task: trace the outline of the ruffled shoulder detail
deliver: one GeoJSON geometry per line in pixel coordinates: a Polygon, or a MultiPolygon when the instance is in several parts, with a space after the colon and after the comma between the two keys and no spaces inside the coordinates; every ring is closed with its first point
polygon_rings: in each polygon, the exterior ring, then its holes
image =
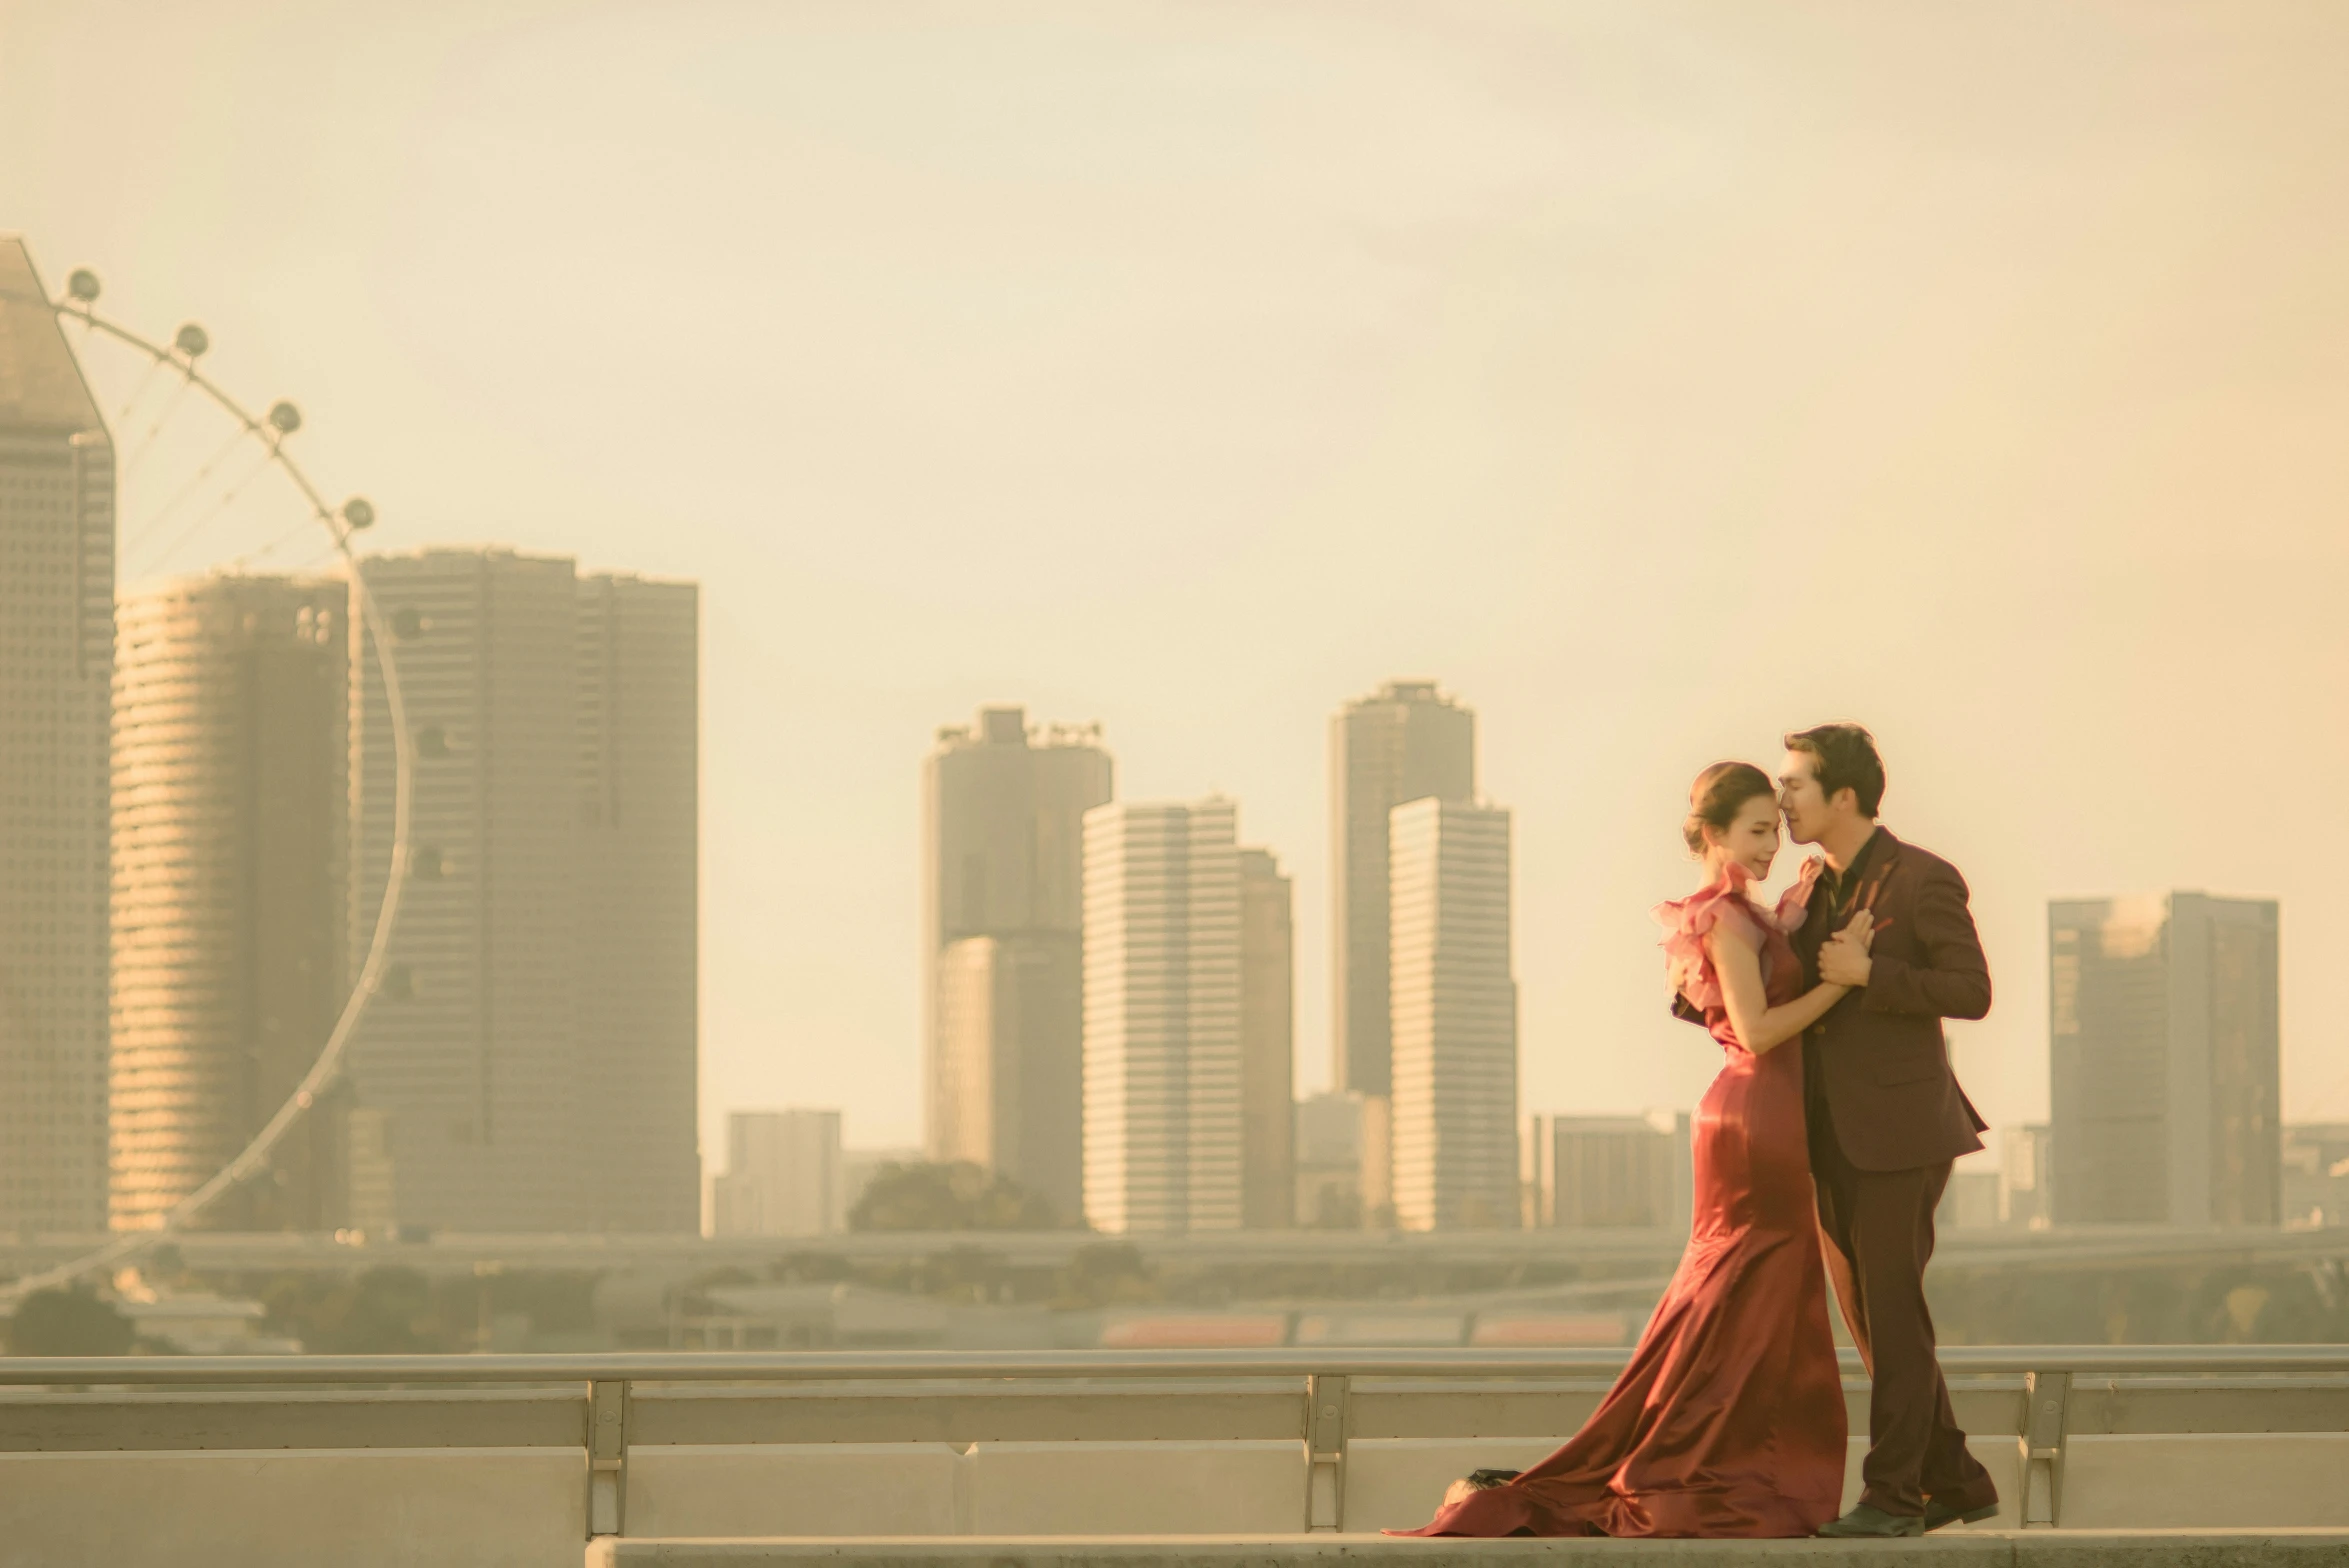
{"type": "Polygon", "coordinates": [[[1828,864],[1823,857],[1813,856],[1804,863],[1794,884],[1782,895],[1775,913],[1775,923],[1781,932],[1791,936],[1802,928],[1808,916],[1808,903],[1817,882],[1828,864]]]}
{"type": "Polygon", "coordinates": [[[1704,938],[1724,918],[1753,922],[1757,934],[1763,914],[1746,895],[1745,889],[1750,880],[1733,866],[1721,877],[1688,898],[1660,903],[1650,912],[1664,929],[1661,945],[1665,948],[1667,975],[1673,987],[1701,1012],[1725,1006],[1721,984],[1704,947],[1704,938]]]}

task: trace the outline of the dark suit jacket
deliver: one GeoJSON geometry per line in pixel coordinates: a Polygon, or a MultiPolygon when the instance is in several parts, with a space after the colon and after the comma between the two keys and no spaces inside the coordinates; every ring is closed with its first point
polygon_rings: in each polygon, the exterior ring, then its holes
{"type": "MultiPolygon", "coordinates": [[[[1869,983],[1840,1001],[1812,1028],[1806,1041],[1806,1069],[1816,1069],[1830,1114],[1830,1130],[1848,1162],[1862,1171],[1895,1171],[1937,1164],[1983,1148],[1979,1133],[1987,1126],[1954,1078],[1942,1025],[1943,1018],[1981,1019],[1992,1004],[1991,980],[1968,905],[1968,888],[1956,869],[1938,856],[1901,842],[1880,827],[1846,910],[1871,909],[1875,924],[1869,983]]],[[[1809,982],[1817,981],[1817,956],[1836,923],[1832,901],[1821,888],[1813,897],[1805,924],[1793,939],[1809,982]]]]}

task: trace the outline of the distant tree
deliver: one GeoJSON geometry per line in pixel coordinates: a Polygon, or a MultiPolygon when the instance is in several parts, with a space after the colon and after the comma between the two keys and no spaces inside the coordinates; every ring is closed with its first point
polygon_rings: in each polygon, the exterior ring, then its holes
{"type": "Polygon", "coordinates": [[[387,1266],[370,1269],[356,1276],[279,1276],[263,1295],[272,1327],[295,1334],[307,1352],[331,1354],[393,1354],[461,1351],[472,1348],[472,1323],[436,1312],[430,1283],[420,1271],[405,1267],[387,1266]]]}
{"type": "Polygon", "coordinates": [[[19,1304],[8,1326],[7,1337],[11,1353],[23,1356],[105,1356],[126,1354],[137,1337],[132,1323],[115,1306],[85,1285],[34,1291],[19,1304]]]}
{"type": "MultiPolygon", "coordinates": [[[[526,1336],[534,1342],[543,1336],[557,1341],[557,1348],[574,1348],[597,1332],[594,1295],[600,1271],[510,1270],[427,1276],[411,1267],[385,1264],[357,1275],[289,1270],[267,1279],[257,1291],[266,1311],[263,1326],[269,1333],[293,1336],[311,1353],[459,1353],[482,1349],[484,1325],[517,1316],[527,1319],[526,1336]]],[[[231,1289],[252,1291],[250,1280],[237,1280],[231,1289]]]]}
{"type": "Polygon", "coordinates": [[[1048,1201],[1000,1175],[988,1173],[973,1163],[890,1162],[879,1167],[849,1215],[850,1229],[861,1231],[1040,1230],[1058,1228],[1059,1221],[1048,1201]]]}

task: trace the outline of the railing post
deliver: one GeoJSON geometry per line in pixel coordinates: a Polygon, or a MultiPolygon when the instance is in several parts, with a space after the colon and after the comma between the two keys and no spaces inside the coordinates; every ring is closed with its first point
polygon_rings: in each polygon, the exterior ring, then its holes
{"type": "Polygon", "coordinates": [[[1315,1374],[1306,1379],[1305,1443],[1307,1468],[1306,1483],[1305,1529],[1309,1532],[1342,1531],[1347,1441],[1349,1380],[1348,1376],[1315,1374]]]}
{"type": "Polygon", "coordinates": [[[2053,1528],[2060,1522],[2064,1460],[2068,1431],[2068,1398],[2072,1375],[2066,1371],[2034,1371],[2026,1374],[2023,1430],[2019,1436],[2021,1489],[2018,1513],[2023,1528],[2053,1528]]]}
{"type": "Polygon", "coordinates": [[[622,1379],[589,1383],[587,1448],[588,1466],[587,1536],[622,1535],[624,1531],[630,1385],[622,1379]]]}

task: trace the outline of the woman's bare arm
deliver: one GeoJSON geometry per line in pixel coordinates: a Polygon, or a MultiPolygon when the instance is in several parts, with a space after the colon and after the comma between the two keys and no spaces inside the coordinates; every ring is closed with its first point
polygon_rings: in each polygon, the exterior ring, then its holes
{"type": "Polygon", "coordinates": [[[1759,933],[1750,921],[1722,919],[1703,939],[1722,987],[1725,1007],[1738,1041],[1757,1057],[1786,1041],[1797,1037],[1849,992],[1847,987],[1822,983],[1794,1001],[1774,1007],[1768,1005],[1759,954],[1759,933]]]}

